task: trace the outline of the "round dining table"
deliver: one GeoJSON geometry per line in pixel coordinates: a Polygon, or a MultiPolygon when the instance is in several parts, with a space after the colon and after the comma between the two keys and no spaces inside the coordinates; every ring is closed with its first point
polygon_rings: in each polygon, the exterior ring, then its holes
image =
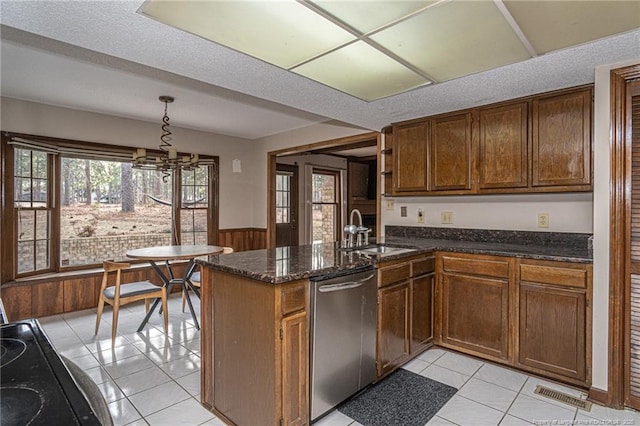
{"type": "MultiPolygon", "coordinates": [[[[126,252],[127,257],[135,259],[145,260],[149,262],[166,288],[169,295],[174,285],[180,285],[182,291],[185,295],[194,322],[197,329],[200,329],[198,321],[188,291],[190,289],[200,298],[200,293],[198,288],[194,286],[190,279],[196,267],[195,259],[202,256],[221,254],[225,248],[220,246],[208,245],[171,245],[169,246],[159,246],[133,249],[126,252]],[[176,277],[173,272],[171,262],[177,260],[188,260],[187,266],[182,277],[176,277]],[[165,274],[156,262],[165,262],[168,276],[165,274]]],[[[143,330],[146,324],[161,300],[157,299],[149,310],[137,331],[139,332],[143,330]]]]}

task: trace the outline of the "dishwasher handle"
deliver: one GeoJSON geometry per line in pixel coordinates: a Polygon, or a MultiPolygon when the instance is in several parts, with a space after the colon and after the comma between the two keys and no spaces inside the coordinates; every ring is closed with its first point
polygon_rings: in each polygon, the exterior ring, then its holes
{"type": "Polygon", "coordinates": [[[323,285],[318,287],[318,291],[323,293],[330,292],[345,290],[359,287],[372,278],[375,277],[375,273],[370,275],[365,278],[355,281],[351,281],[340,283],[323,285]]]}

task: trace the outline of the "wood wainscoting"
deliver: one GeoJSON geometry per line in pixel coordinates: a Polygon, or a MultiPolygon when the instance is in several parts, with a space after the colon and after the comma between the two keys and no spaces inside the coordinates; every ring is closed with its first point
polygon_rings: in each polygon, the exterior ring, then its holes
{"type": "MultiPolygon", "coordinates": [[[[102,267],[90,270],[65,273],[51,274],[42,277],[19,280],[3,284],[0,288],[0,293],[9,321],[15,321],[28,318],[35,318],[96,307],[103,273],[102,267]]],[[[160,286],[161,281],[153,269],[147,264],[139,264],[123,272],[123,282],[148,280],[160,286]]],[[[173,266],[174,273],[183,274],[186,263],[173,266]]],[[[178,291],[179,287],[174,287],[174,291],[178,291]]]]}
{"type": "MultiPolygon", "coordinates": [[[[44,275],[3,283],[0,289],[0,294],[10,322],[28,318],[35,318],[96,307],[103,273],[102,267],[94,269],[44,275]]],[[[219,230],[217,245],[231,247],[236,251],[242,251],[266,248],[266,228],[239,228],[219,230]]],[[[149,280],[158,285],[162,282],[147,263],[142,263],[123,273],[123,281],[132,281],[149,280]]],[[[176,265],[173,271],[177,274],[182,274],[185,265],[176,265]]],[[[174,291],[179,290],[175,286],[174,291]]]]}
{"type": "Polygon", "coordinates": [[[233,229],[220,229],[218,232],[218,241],[217,245],[234,248],[234,251],[246,251],[266,248],[266,242],[267,230],[264,228],[235,228],[233,229]]]}

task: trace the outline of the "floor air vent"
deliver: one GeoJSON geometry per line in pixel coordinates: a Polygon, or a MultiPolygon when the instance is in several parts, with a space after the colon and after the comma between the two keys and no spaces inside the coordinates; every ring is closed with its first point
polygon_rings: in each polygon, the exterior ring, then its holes
{"type": "Polygon", "coordinates": [[[551,389],[550,388],[538,385],[535,390],[534,393],[569,405],[573,407],[582,409],[586,411],[590,411],[592,403],[588,401],[551,389]]]}

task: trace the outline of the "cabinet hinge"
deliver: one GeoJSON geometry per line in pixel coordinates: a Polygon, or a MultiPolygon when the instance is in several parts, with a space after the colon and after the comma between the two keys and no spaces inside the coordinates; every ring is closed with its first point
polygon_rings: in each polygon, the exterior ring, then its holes
{"type": "Polygon", "coordinates": [[[279,337],[282,341],[283,337],[283,329],[284,328],[280,327],[279,332],[279,337]]]}

